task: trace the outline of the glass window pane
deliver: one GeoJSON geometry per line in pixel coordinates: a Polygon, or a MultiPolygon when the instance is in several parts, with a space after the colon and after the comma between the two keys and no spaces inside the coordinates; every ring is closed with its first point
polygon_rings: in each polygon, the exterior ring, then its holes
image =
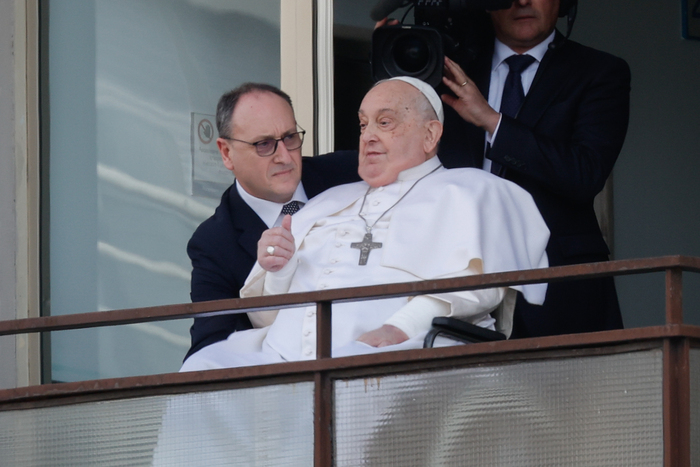
{"type": "Polygon", "coordinates": [[[485,363],[469,367],[356,379],[338,380],[334,383],[335,466],[363,465],[382,466],[405,465],[476,466],[575,466],[579,467],[618,466],[663,466],[663,355],[660,349],[610,355],[523,361],[512,363],[485,363]]]}
{"type": "Polygon", "coordinates": [[[374,83],[370,66],[371,38],[374,26],[369,14],[373,7],[377,4],[377,0],[334,0],[333,6],[334,20],[333,30],[334,102],[334,142],[336,150],[358,149],[359,141],[359,130],[357,116],[357,111],[364,96],[374,83]]]}
{"type": "Polygon", "coordinates": [[[58,467],[93,466],[107,467],[136,466],[226,466],[237,465],[263,467],[300,466],[313,465],[313,382],[296,383],[217,391],[99,401],[71,405],[0,412],[0,457],[3,467],[45,466],[58,467]]]}
{"type": "MultiPolygon", "coordinates": [[[[45,314],[56,315],[189,302],[190,268],[185,245],[197,225],[212,213],[224,188],[232,182],[232,175],[223,168],[216,147],[213,115],[219,95],[246,81],[262,81],[280,85],[280,0],[79,0],[48,1],[43,4],[48,47],[44,52],[49,84],[44,99],[42,127],[49,137],[44,156],[44,189],[49,189],[49,224],[43,226],[50,280],[44,284],[45,314]]],[[[80,340],[67,333],[55,333],[52,337],[52,380],[63,381],[177,371],[189,344],[189,320],[128,328],[82,331],[80,340]],[[135,346],[145,349],[142,359],[117,367],[110,363],[135,346]]]]}

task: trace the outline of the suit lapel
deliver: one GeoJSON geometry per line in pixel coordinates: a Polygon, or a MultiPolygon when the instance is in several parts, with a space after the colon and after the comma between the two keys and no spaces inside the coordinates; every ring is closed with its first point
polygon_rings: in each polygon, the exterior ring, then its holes
{"type": "Polygon", "coordinates": [[[267,229],[266,225],[247,203],[239,196],[236,185],[233,185],[230,190],[228,199],[231,216],[231,220],[237,235],[237,242],[241,248],[254,258],[257,258],[257,243],[260,238],[262,232],[267,229]]]}
{"type": "Polygon", "coordinates": [[[566,48],[566,41],[562,42],[563,38],[560,33],[556,32],[555,43],[559,44],[555,49],[547,51],[540,64],[532,84],[517,118],[518,121],[526,122],[530,126],[534,126],[536,123],[550,107],[553,100],[558,96],[565,84],[570,81],[571,69],[561,65],[566,58],[566,54],[562,53],[562,49],[566,48]]]}

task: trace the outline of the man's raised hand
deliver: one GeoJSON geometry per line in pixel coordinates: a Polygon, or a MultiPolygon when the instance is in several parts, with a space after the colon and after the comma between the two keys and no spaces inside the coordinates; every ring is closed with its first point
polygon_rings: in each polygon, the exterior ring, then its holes
{"type": "Polygon", "coordinates": [[[464,120],[473,124],[491,133],[496,130],[500,118],[500,114],[490,107],[487,101],[483,96],[476,85],[466,74],[459,65],[447,57],[445,57],[445,61],[443,83],[453,91],[456,97],[444,93],[441,98],[444,103],[452,107],[464,120]]]}
{"type": "Polygon", "coordinates": [[[258,243],[257,255],[260,266],[267,271],[272,272],[278,271],[286,265],[291,258],[295,251],[295,245],[294,238],[291,232],[291,215],[284,215],[281,226],[272,228],[264,231],[258,243]]]}

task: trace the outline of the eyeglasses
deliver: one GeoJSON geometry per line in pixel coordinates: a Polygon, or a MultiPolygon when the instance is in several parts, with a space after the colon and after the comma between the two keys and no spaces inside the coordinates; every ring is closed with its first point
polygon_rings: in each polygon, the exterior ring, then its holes
{"type": "Polygon", "coordinates": [[[295,132],[278,139],[270,138],[261,140],[253,143],[228,137],[221,137],[224,139],[240,142],[254,146],[259,157],[268,157],[272,155],[276,152],[278,144],[281,140],[288,151],[299,149],[302,145],[304,140],[305,130],[302,129],[301,131],[295,132]]]}

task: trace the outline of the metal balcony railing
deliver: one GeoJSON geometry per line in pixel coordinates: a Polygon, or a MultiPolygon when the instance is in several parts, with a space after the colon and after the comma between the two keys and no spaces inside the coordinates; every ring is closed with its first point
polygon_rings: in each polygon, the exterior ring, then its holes
{"type": "MultiPolygon", "coordinates": [[[[700,258],[679,256],[593,263],[536,270],[507,272],[468,277],[251,298],[5,321],[0,321],[0,335],[53,331],[187,318],[225,313],[287,308],[317,303],[317,360],[310,361],[189,373],[120,378],[9,389],[0,391],[0,416],[9,411],[33,410],[99,401],[110,401],[187,393],[305,382],[313,383],[313,461],[316,466],[336,465],[342,456],[338,451],[341,442],[332,438],[340,432],[337,423],[343,393],[338,391],[340,380],[348,387],[352,381],[364,380],[367,391],[367,378],[381,378],[387,375],[405,375],[440,369],[450,372],[454,368],[474,368],[498,364],[531,364],[534,360],[554,361],[638,352],[657,352],[663,367],[659,372],[659,384],[663,466],[700,465],[700,442],[691,438],[691,424],[700,435],[700,396],[691,395],[691,387],[700,377],[700,327],[683,325],[682,272],[700,272],[700,258]],[[331,359],[331,337],[332,303],[452,291],[606,276],[639,274],[666,271],[666,325],[653,327],[487,343],[441,348],[415,350],[331,359]]],[[[0,429],[0,457],[3,449],[0,429]]]]}

